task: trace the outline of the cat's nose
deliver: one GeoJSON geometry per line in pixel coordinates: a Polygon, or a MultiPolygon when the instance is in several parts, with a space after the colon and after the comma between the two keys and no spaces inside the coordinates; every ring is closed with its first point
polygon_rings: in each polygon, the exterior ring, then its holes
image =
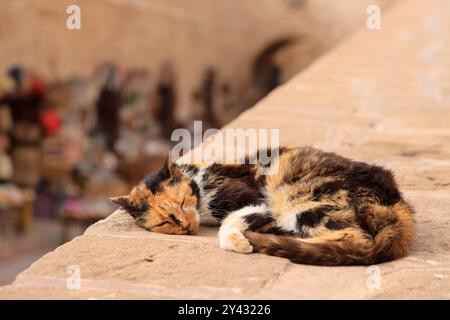
{"type": "Polygon", "coordinates": [[[188,230],[189,230],[189,234],[196,234],[198,232],[199,228],[199,227],[198,223],[194,222],[195,223],[189,223],[188,230]]]}
{"type": "Polygon", "coordinates": [[[199,222],[197,216],[195,212],[190,212],[186,215],[185,219],[186,217],[185,223],[183,223],[184,229],[190,234],[195,234],[198,232],[199,226],[199,222]]]}

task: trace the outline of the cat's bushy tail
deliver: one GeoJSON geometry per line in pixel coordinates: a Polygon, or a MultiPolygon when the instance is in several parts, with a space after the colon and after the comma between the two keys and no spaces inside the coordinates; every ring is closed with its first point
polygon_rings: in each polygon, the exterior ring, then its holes
{"type": "Polygon", "coordinates": [[[248,231],[245,235],[253,246],[254,251],[290,259],[293,263],[320,265],[369,265],[392,260],[407,255],[411,247],[414,235],[414,212],[411,206],[403,200],[392,206],[388,207],[376,206],[369,208],[367,214],[369,227],[373,233],[372,237],[362,230],[355,232],[346,233],[345,230],[341,230],[342,238],[320,237],[310,240],[302,240],[294,237],[260,233],[248,231]]]}

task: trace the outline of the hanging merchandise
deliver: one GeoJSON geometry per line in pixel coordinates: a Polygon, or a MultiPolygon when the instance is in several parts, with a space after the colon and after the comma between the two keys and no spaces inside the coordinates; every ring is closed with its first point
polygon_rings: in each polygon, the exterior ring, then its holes
{"type": "Polygon", "coordinates": [[[47,87],[43,80],[38,77],[39,76],[33,75],[29,75],[29,80],[30,90],[31,94],[39,97],[43,97],[47,91],[47,87]]]}
{"type": "Polygon", "coordinates": [[[41,135],[39,126],[36,124],[32,124],[25,122],[19,122],[14,125],[12,134],[14,143],[13,142],[11,154],[14,165],[14,175],[13,182],[21,186],[34,187],[40,178],[41,150],[40,143],[41,135]]]}
{"type": "Polygon", "coordinates": [[[41,112],[39,121],[42,128],[46,136],[47,135],[51,135],[55,134],[60,131],[61,127],[61,121],[60,117],[58,113],[49,108],[41,112]]]}
{"type": "Polygon", "coordinates": [[[22,89],[23,79],[23,71],[21,67],[19,66],[13,66],[13,67],[9,69],[8,73],[11,78],[12,79],[13,79],[16,89],[17,90],[18,90],[22,89]]]}

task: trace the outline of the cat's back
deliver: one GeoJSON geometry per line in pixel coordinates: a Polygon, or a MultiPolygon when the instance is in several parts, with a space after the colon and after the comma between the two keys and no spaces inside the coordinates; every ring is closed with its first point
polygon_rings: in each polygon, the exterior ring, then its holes
{"type": "Polygon", "coordinates": [[[318,177],[325,177],[342,173],[348,169],[352,161],[336,154],[323,151],[313,147],[307,146],[295,148],[280,148],[278,157],[272,165],[272,169],[267,176],[267,184],[268,188],[272,189],[280,187],[285,184],[291,185],[301,181],[306,181],[318,177]]]}
{"type": "Polygon", "coordinates": [[[352,160],[331,152],[326,152],[313,147],[306,146],[297,148],[284,148],[280,149],[278,160],[273,167],[272,174],[267,175],[267,191],[272,192],[283,190],[289,191],[293,188],[302,189],[306,192],[315,190],[317,193],[322,189],[327,189],[322,191],[331,192],[328,189],[352,189],[352,191],[363,190],[372,194],[378,198],[383,205],[390,205],[399,201],[401,197],[391,171],[379,166],[352,160]]]}

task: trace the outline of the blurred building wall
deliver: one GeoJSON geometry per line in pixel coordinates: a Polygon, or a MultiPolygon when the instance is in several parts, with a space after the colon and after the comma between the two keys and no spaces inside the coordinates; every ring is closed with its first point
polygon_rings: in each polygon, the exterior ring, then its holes
{"type": "Polygon", "coordinates": [[[262,51],[276,41],[286,38],[298,38],[296,49],[289,56],[292,74],[305,66],[315,57],[330,48],[357,26],[365,24],[367,6],[371,4],[387,5],[392,0],[246,0],[40,0],[0,0],[0,72],[4,72],[15,63],[35,71],[47,80],[61,79],[68,76],[90,76],[97,66],[105,62],[117,63],[127,68],[144,68],[150,70],[156,86],[162,66],[167,63],[171,64],[176,78],[179,118],[187,119],[192,109],[192,94],[200,87],[206,68],[213,67],[219,80],[230,84],[232,91],[244,90],[249,84],[253,61],[262,51]],[[67,16],[66,7],[74,3],[81,7],[81,30],[69,30],[65,27],[67,16]]]}

